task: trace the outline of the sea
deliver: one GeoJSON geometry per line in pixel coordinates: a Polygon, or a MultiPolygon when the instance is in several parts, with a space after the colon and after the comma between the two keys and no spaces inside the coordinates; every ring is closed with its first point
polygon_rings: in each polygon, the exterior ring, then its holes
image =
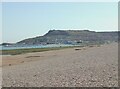
{"type": "Polygon", "coordinates": [[[46,45],[19,45],[5,46],[0,46],[0,50],[10,50],[17,49],[21,49],[34,48],[45,48],[58,47],[65,47],[70,46],[74,46],[76,45],[66,44],[50,44],[46,45]]]}

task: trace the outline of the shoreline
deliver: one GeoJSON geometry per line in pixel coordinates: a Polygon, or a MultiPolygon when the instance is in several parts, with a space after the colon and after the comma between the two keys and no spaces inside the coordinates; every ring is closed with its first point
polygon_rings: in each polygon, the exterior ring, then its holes
{"type": "Polygon", "coordinates": [[[40,51],[36,52],[28,52],[24,54],[9,55],[5,55],[3,56],[2,54],[2,67],[9,66],[18,65],[18,64],[30,62],[40,60],[44,60],[42,58],[48,57],[44,54],[51,53],[53,54],[49,56],[56,56],[52,53],[60,52],[66,50],[72,50],[70,49],[75,50],[82,50],[80,51],[85,50],[86,50],[87,47],[68,47],[66,48],[53,49],[51,50],[52,49],[48,50],[41,51],[39,52],[40,51]],[[42,56],[43,55],[45,56],[42,56]]]}
{"type": "MultiPolygon", "coordinates": [[[[12,49],[8,50],[10,49],[6,50],[8,49],[0,50],[0,55],[17,55],[27,53],[40,52],[48,51],[55,50],[59,50],[67,48],[72,48],[83,47],[87,47],[98,46],[98,47],[102,45],[106,45],[104,44],[86,44],[82,45],[78,45],[66,46],[64,46],[53,47],[39,48],[26,48],[16,49],[12,49]]],[[[109,44],[111,44],[110,42],[109,44]]]]}
{"type": "MultiPolygon", "coordinates": [[[[46,49],[42,48],[43,49],[39,48],[36,52],[35,50],[37,50],[33,48],[31,49],[27,49],[26,48],[27,51],[23,53],[16,53],[11,55],[10,53],[15,52],[13,51],[15,50],[11,50],[11,52],[8,50],[8,54],[6,55],[1,55],[2,57],[2,65],[0,65],[0,67],[11,66],[20,64],[29,62],[42,60],[46,58],[47,56],[44,54],[51,54],[51,53],[53,54],[49,56],[56,56],[54,55],[57,51],[58,53],[62,51],[64,52],[65,51],[69,51],[67,50],[72,51],[81,51],[81,52],[89,49],[90,48],[98,48],[102,46],[109,45],[111,44],[104,44],[102,45],[96,45],[82,46],[83,47],[79,46],[65,47],[50,48],[44,48],[46,49]],[[45,56],[42,56],[43,55],[45,56]]],[[[24,51],[25,49],[24,49],[20,49],[24,51]]],[[[19,51],[18,48],[17,51],[19,51]]],[[[112,44],[114,44],[113,42],[112,44]]]]}

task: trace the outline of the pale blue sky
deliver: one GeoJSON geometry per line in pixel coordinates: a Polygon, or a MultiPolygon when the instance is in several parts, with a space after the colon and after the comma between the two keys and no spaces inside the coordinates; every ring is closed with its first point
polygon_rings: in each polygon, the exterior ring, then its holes
{"type": "Polygon", "coordinates": [[[7,3],[3,3],[2,7],[2,11],[3,11],[2,15],[3,21],[2,19],[3,27],[3,42],[17,42],[26,38],[29,38],[37,36],[43,35],[51,29],[88,29],[94,31],[117,31],[118,29],[118,9],[117,2],[94,2],[88,3],[90,2],[75,2],[77,3],[71,2],[67,2],[65,3],[59,2],[53,3],[55,2],[44,2],[46,3],[38,2],[34,3],[34,2],[15,3],[11,3],[5,2],[7,3]]]}

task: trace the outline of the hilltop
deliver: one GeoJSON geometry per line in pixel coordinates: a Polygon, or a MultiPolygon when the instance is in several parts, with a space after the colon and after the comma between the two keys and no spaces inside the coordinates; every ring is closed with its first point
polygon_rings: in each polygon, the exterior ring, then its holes
{"type": "Polygon", "coordinates": [[[42,36],[40,36],[33,38],[29,38],[16,43],[17,44],[23,45],[24,44],[30,45],[41,44],[74,44],[86,42],[96,43],[96,42],[98,43],[105,42],[118,41],[118,34],[117,30],[116,32],[98,32],[86,30],[50,30],[49,32],[42,36]]]}

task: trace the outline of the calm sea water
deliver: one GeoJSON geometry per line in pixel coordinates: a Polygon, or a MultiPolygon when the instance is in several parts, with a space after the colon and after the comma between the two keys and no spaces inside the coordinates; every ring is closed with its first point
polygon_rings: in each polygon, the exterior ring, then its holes
{"type": "Polygon", "coordinates": [[[62,44],[51,44],[49,45],[31,45],[27,46],[29,45],[23,46],[0,46],[0,50],[9,50],[16,49],[20,49],[33,48],[44,48],[57,47],[61,47],[72,46],[74,45],[62,44]]]}

